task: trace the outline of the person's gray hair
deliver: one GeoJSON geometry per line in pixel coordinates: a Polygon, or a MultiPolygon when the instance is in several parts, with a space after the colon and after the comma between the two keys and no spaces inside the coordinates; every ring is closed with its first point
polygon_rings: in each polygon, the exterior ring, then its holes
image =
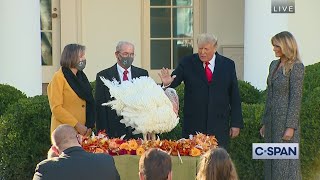
{"type": "Polygon", "coordinates": [[[198,45],[207,44],[217,45],[217,39],[213,34],[207,33],[202,33],[204,34],[199,34],[197,39],[197,43],[198,45]]]}
{"type": "Polygon", "coordinates": [[[116,52],[120,52],[121,51],[123,46],[125,45],[129,45],[133,47],[134,50],[134,45],[131,43],[127,41],[119,41],[116,47],[116,52]]]}

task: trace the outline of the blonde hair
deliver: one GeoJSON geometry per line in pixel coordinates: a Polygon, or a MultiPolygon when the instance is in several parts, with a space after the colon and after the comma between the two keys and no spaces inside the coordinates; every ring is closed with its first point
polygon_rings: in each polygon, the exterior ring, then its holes
{"type": "Polygon", "coordinates": [[[198,172],[197,175],[197,180],[238,180],[238,178],[236,170],[234,165],[226,150],[222,148],[215,148],[217,149],[212,149],[204,154],[201,159],[198,172]]]}
{"type": "Polygon", "coordinates": [[[300,55],[299,52],[298,48],[297,43],[294,37],[291,33],[287,31],[284,31],[277,34],[271,38],[271,42],[273,46],[278,46],[282,49],[281,50],[285,57],[285,63],[283,69],[283,73],[284,75],[288,75],[294,64],[295,63],[301,63],[300,55]]]}

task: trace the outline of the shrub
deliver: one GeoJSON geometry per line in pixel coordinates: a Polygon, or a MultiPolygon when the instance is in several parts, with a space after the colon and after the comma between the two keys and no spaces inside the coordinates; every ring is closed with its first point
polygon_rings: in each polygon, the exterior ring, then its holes
{"type": "Polygon", "coordinates": [[[320,62],[312,65],[306,66],[305,70],[305,74],[303,88],[304,100],[307,97],[309,92],[310,92],[317,87],[319,87],[320,85],[320,62]]]}
{"type": "Polygon", "coordinates": [[[303,177],[305,179],[312,179],[316,172],[320,172],[320,142],[319,144],[320,134],[319,130],[320,128],[320,86],[311,91],[306,98],[306,100],[302,105],[302,109],[300,117],[301,117],[301,141],[300,145],[301,151],[301,158],[303,177]]]}
{"type": "Polygon", "coordinates": [[[26,98],[26,95],[19,90],[9,85],[5,84],[0,84],[0,116],[4,113],[7,108],[9,104],[17,101],[22,98],[26,98]]]}
{"type": "Polygon", "coordinates": [[[93,96],[95,95],[95,91],[96,81],[92,81],[94,82],[90,82],[90,84],[92,88],[92,92],[93,96]]]}
{"type": "Polygon", "coordinates": [[[260,103],[261,103],[265,104],[267,96],[267,89],[265,90],[260,91],[260,103]]]}
{"type": "MultiPolygon", "coordinates": [[[[256,143],[263,142],[259,134],[259,130],[261,127],[260,123],[263,113],[263,104],[242,104],[244,122],[245,128],[241,130],[239,137],[231,141],[229,151],[230,149],[230,154],[236,166],[240,179],[263,179],[263,160],[252,160],[252,143],[256,143]]],[[[320,138],[320,131],[319,133],[320,125],[320,87],[313,90],[302,104],[300,119],[301,136],[300,139],[300,154],[302,173],[303,179],[317,179],[315,176],[319,177],[320,165],[320,144],[317,142],[320,138]]]]}
{"type": "Polygon", "coordinates": [[[0,125],[0,177],[1,177],[7,180],[16,179],[32,179],[33,174],[37,163],[46,158],[46,154],[50,146],[50,118],[51,114],[48,102],[47,96],[34,96],[36,97],[21,99],[9,107],[6,112],[1,118],[0,125]]]}
{"type": "Polygon", "coordinates": [[[236,139],[231,140],[229,150],[230,155],[235,164],[237,171],[238,175],[240,179],[253,180],[263,179],[263,161],[259,160],[252,160],[252,143],[259,143],[263,141],[259,133],[260,127],[261,129],[260,121],[262,117],[263,113],[264,106],[261,104],[244,104],[243,102],[242,107],[244,122],[244,129],[241,130],[239,137],[235,138],[236,139]]]}
{"type": "Polygon", "coordinates": [[[260,91],[249,83],[249,82],[238,80],[239,92],[240,94],[241,102],[249,104],[252,104],[261,102],[261,95],[260,91]]]}

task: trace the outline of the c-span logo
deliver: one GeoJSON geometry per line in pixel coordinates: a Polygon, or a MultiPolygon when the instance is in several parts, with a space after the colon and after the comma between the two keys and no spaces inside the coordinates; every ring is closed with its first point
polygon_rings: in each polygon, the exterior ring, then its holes
{"type": "Polygon", "coordinates": [[[297,143],[253,143],[252,146],[252,159],[299,159],[299,144],[297,143]]]}

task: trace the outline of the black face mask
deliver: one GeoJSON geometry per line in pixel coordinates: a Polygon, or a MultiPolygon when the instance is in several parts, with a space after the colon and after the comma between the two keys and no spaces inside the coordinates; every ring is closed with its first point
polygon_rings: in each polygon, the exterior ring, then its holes
{"type": "Polygon", "coordinates": [[[80,60],[76,66],[76,70],[77,68],[80,72],[81,71],[86,67],[86,59],[82,60],[80,60]]]}
{"type": "Polygon", "coordinates": [[[124,68],[127,69],[132,65],[133,61],[133,57],[123,57],[120,55],[119,54],[120,58],[120,61],[124,68]]]}

